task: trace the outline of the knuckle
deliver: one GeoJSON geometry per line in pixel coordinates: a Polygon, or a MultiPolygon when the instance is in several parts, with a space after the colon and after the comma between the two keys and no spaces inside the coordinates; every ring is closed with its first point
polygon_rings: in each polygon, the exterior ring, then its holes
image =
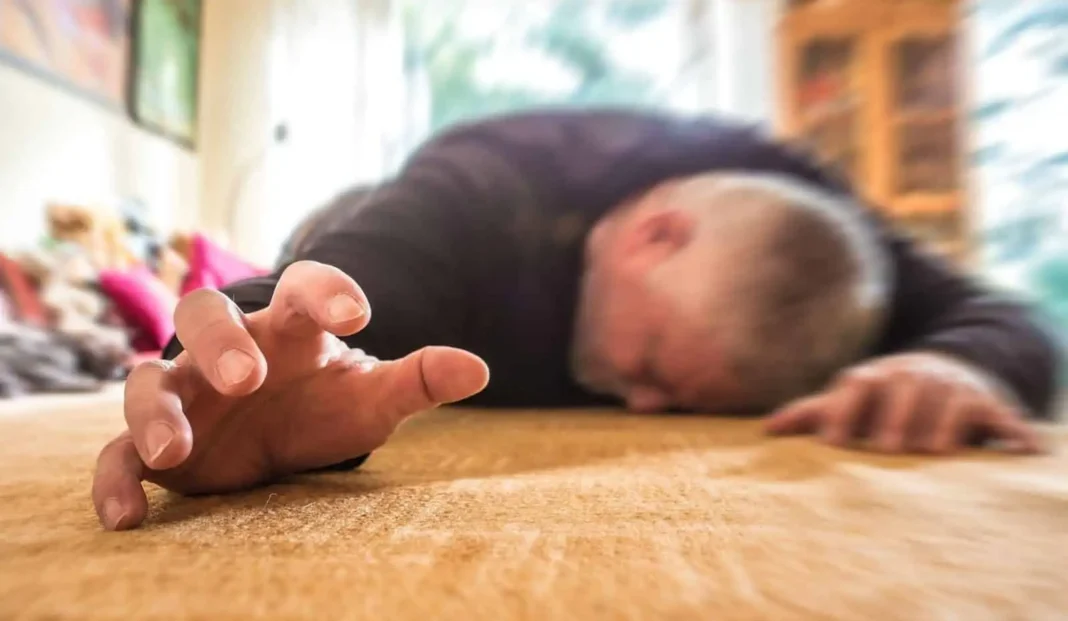
{"type": "Polygon", "coordinates": [[[302,277],[308,282],[333,292],[340,291],[348,291],[355,286],[354,280],[343,271],[335,266],[317,262],[308,261],[303,269],[302,277]]]}
{"type": "Polygon", "coordinates": [[[839,375],[837,385],[839,387],[870,386],[876,383],[883,377],[884,373],[875,367],[869,366],[857,366],[846,369],[839,375]]]}
{"type": "Polygon", "coordinates": [[[231,315],[214,315],[203,319],[202,323],[198,326],[198,330],[201,340],[211,342],[223,340],[229,340],[234,337],[242,334],[243,330],[231,315]]]}
{"type": "Polygon", "coordinates": [[[180,301],[175,311],[174,315],[176,330],[179,334],[186,333],[193,329],[199,330],[203,325],[221,322],[235,323],[241,316],[240,311],[232,301],[220,292],[205,288],[197,290],[189,294],[180,301]]]}
{"type": "Polygon", "coordinates": [[[901,366],[886,370],[883,376],[885,380],[889,383],[897,385],[912,384],[923,384],[930,378],[929,374],[912,366],[901,366]]]}
{"type": "Polygon", "coordinates": [[[903,422],[893,420],[884,424],[883,429],[884,435],[890,438],[897,438],[903,435],[906,427],[903,422]]]}
{"type": "Polygon", "coordinates": [[[981,396],[967,392],[958,392],[954,402],[955,406],[960,412],[966,416],[973,416],[977,414],[983,414],[991,409],[992,404],[981,396]]]}
{"type": "Polygon", "coordinates": [[[124,404],[128,410],[131,403],[144,388],[154,373],[153,369],[149,367],[145,367],[143,363],[134,367],[129,373],[124,383],[124,404]]]}
{"type": "Polygon", "coordinates": [[[97,456],[96,465],[96,474],[99,475],[105,471],[110,463],[114,461],[113,457],[123,450],[123,446],[129,436],[125,433],[114,438],[104,445],[97,456]]]}
{"type": "Polygon", "coordinates": [[[894,435],[903,433],[912,418],[913,408],[899,408],[889,413],[881,422],[881,426],[884,432],[894,435]]]}
{"type": "Polygon", "coordinates": [[[849,408],[840,406],[830,409],[826,409],[820,412],[821,416],[830,423],[841,426],[845,424],[850,420],[852,412],[849,408]]]}
{"type": "Polygon", "coordinates": [[[305,259],[303,260],[295,261],[284,270],[284,274],[293,274],[308,270],[313,270],[324,266],[324,264],[311,260],[305,259]]]}
{"type": "Polygon", "coordinates": [[[1010,424],[1024,426],[1026,425],[1023,413],[1014,408],[991,404],[987,403],[985,407],[989,409],[991,416],[997,419],[1002,420],[1010,424]]]}
{"type": "Polygon", "coordinates": [[[236,347],[244,348],[246,344],[246,337],[250,338],[242,325],[229,315],[214,315],[204,317],[192,334],[186,334],[183,342],[186,348],[194,358],[205,355],[209,355],[236,347]]]}
{"type": "Polygon", "coordinates": [[[225,300],[225,296],[219,292],[213,289],[205,287],[193,291],[183,296],[177,305],[175,312],[176,316],[202,312],[204,307],[218,304],[221,298],[225,300]]]}
{"type": "Polygon", "coordinates": [[[148,380],[156,379],[160,375],[166,372],[174,366],[174,362],[167,360],[159,359],[161,360],[150,360],[144,361],[135,366],[130,372],[127,377],[126,385],[128,394],[131,386],[136,386],[148,380]]]}
{"type": "Polygon", "coordinates": [[[309,285],[320,283],[332,276],[339,271],[331,266],[311,260],[302,260],[289,265],[282,274],[281,279],[287,281],[289,285],[301,290],[309,285]]]}

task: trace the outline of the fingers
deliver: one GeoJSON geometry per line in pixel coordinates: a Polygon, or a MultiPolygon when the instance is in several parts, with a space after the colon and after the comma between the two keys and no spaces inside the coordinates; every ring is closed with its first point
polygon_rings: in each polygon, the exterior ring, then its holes
{"type": "Polygon", "coordinates": [[[859,432],[858,425],[875,390],[879,387],[879,377],[873,374],[859,371],[846,375],[827,403],[824,418],[823,437],[827,443],[839,446],[846,446],[859,432]]]}
{"type": "Polygon", "coordinates": [[[1044,450],[1039,434],[1008,400],[983,388],[984,384],[967,381],[966,374],[935,373],[926,367],[896,365],[891,361],[881,365],[859,367],[848,372],[827,392],[793,402],[770,417],[766,424],[768,433],[820,433],[827,443],[844,446],[854,437],[867,436],[873,449],[893,453],[909,451],[945,454],[957,451],[972,441],[973,433],[997,439],[1005,450],[1023,453],[1035,453],[1044,450]]]}
{"type": "Polygon", "coordinates": [[[975,405],[974,399],[966,393],[960,392],[950,397],[944,405],[940,415],[935,418],[926,446],[927,451],[938,454],[949,454],[961,449],[966,442],[969,416],[975,405]]]}
{"type": "Polygon", "coordinates": [[[189,423],[184,414],[180,392],[181,370],[172,363],[164,361],[151,361],[140,365],[131,372],[125,386],[124,412],[132,441],[142,462],[155,470],[163,470],[176,467],[186,460],[192,449],[193,437],[189,423]]]}
{"type": "Polygon", "coordinates": [[[880,450],[887,452],[901,452],[905,447],[905,442],[909,427],[920,402],[922,383],[915,378],[905,375],[887,379],[883,395],[883,406],[876,412],[873,427],[875,446],[880,450]]]}
{"type": "Polygon", "coordinates": [[[827,392],[798,400],[773,415],[767,422],[767,432],[775,434],[802,434],[820,432],[826,442],[841,446],[845,445],[860,432],[859,425],[878,386],[878,378],[869,373],[853,372],[845,375],[827,392]]]}
{"type": "Polygon", "coordinates": [[[1039,435],[1020,413],[987,395],[978,395],[970,391],[960,391],[952,396],[936,418],[935,428],[928,446],[930,451],[942,454],[952,453],[967,446],[974,434],[994,438],[1006,451],[1025,454],[1041,452],[1044,448],[1039,435]]]}
{"type": "Polygon", "coordinates": [[[1027,422],[1023,416],[1009,407],[999,404],[992,404],[978,410],[978,423],[987,429],[1004,443],[1004,449],[1011,452],[1028,454],[1042,452],[1043,448],[1038,434],[1027,422]]]}
{"type": "Polygon", "coordinates": [[[767,419],[765,428],[768,433],[779,435],[804,434],[812,433],[818,429],[821,421],[824,408],[824,404],[827,400],[827,395],[821,394],[796,400],[773,414],[767,419]]]}
{"type": "Polygon", "coordinates": [[[370,306],[365,295],[358,285],[342,271],[334,267],[311,261],[302,261],[290,265],[281,276],[270,305],[271,326],[277,330],[296,333],[308,333],[323,330],[339,336],[351,335],[365,327],[370,319],[370,306]]]}
{"type": "Polygon", "coordinates": [[[133,528],[141,524],[147,514],[147,499],[141,486],[142,464],[133,440],[129,433],[125,432],[104,448],[99,456],[92,489],[92,498],[99,521],[109,530],[123,530],[133,528]]]}
{"type": "Polygon", "coordinates": [[[176,332],[179,340],[197,368],[218,392],[233,396],[250,394],[262,384],[267,370],[263,354],[246,328],[243,315],[233,302],[220,292],[209,289],[200,289],[184,297],[180,302],[175,313],[176,332]]]}

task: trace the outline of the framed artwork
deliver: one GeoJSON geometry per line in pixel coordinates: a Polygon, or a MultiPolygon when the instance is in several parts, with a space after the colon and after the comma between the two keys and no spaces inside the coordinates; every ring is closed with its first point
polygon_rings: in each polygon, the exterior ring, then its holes
{"type": "Polygon", "coordinates": [[[127,87],[129,44],[129,19],[131,0],[0,0],[0,59],[56,85],[118,110],[122,109],[127,87]]]}
{"type": "Polygon", "coordinates": [[[132,66],[129,83],[129,113],[137,124],[194,149],[198,118],[198,83],[202,21],[202,0],[136,0],[133,7],[131,56],[132,66]]]}

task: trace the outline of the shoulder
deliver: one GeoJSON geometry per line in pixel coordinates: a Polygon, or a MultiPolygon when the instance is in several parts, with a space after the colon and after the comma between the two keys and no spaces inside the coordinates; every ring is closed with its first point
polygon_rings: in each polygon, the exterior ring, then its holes
{"type": "Polygon", "coordinates": [[[741,154],[747,126],[718,116],[681,114],[657,109],[606,107],[577,109],[561,107],[502,114],[454,125],[435,134],[414,152],[401,173],[409,177],[451,176],[476,187],[511,179],[534,184],[538,192],[556,199],[577,194],[615,197],[619,191],[632,191],[669,177],[729,165],[731,151],[741,154]]]}
{"type": "Polygon", "coordinates": [[[636,148],[649,142],[689,142],[740,130],[744,126],[721,117],[710,115],[688,115],[664,110],[605,106],[581,108],[550,107],[500,114],[455,124],[439,131],[416,150],[410,161],[416,161],[475,142],[486,148],[500,150],[514,149],[549,150],[565,148],[616,153],[636,148]]]}

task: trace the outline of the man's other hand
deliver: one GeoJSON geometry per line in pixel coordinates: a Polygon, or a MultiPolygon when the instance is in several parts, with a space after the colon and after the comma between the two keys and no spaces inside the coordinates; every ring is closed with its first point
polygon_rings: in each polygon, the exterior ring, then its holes
{"type": "Polygon", "coordinates": [[[142,480],[181,493],[219,493],[256,486],[290,474],[329,466],[368,453],[382,445],[401,421],[414,413],[469,397],[485,388],[489,371],[481,359],[462,350],[428,347],[397,361],[381,362],[347,346],[338,338],[364,329],[370,318],[370,307],[362,290],[340,270],[321,264],[301,261],[284,270],[268,308],[245,315],[222,293],[205,289],[190,294],[180,301],[175,314],[177,335],[185,350],[173,361],[154,361],[137,366],[126,382],[124,411],[128,429],[107,445],[99,455],[91,496],[103,526],[117,531],[136,527],[146,518],[147,502],[142,480]]]}
{"type": "Polygon", "coordinates": [[[846,370],[824,392],[792,402],[770,416],[766,428],[772,434],[819,434],[826,443],[841,446],[859,446],[890,453],[953,453],[980,440],[995,440],[1008,452],[1032,453],[1041,451],[1038,435],[1027,423],[1019,405],[1001,391],[979,370],[962,361],[937,353],[911,353],[878,358],[846,370]]]}

